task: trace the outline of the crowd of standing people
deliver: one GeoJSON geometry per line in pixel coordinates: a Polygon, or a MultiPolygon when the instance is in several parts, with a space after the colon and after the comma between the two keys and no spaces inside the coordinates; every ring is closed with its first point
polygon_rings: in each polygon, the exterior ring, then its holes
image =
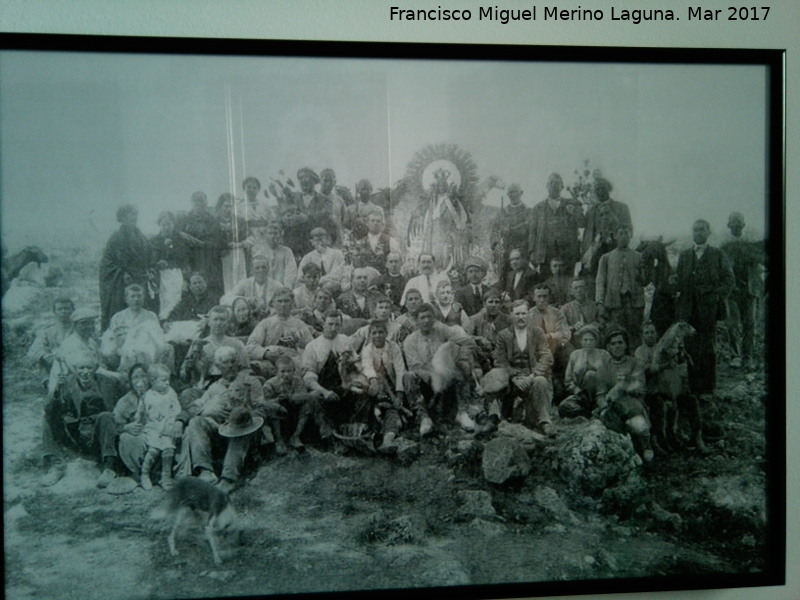
{"type": "Polygon", "coordinates": [[[117,209],[118,230],[110,236],[100,262],[100,314],[63,296],[53,302],[55,324],[39,333],[28,355],[43,371],[47,394],[43,425],[43,485],[53,485],[64,475],[66,446],[95,456],[103,465],[97,487],[112,486],[121,474],[131,475],[143,488],[172,487],[175,476],[197,476],[229,491],[241,484],[250,465],[269,453],[302,452],[307,444],[331,451],[354,439],[377,453],[391,455],[403,437],[418,440],[453,428],[490,437],[503,420],[521,423],[544,438],[558,435],[557,425],[579,417],[598,418],[610,428],[629,436],[644,462],[682,442],[667,423],[666,407],[678,402],[687,417],[692,439],[683,442],[702,452],[705,448],[701,406],[715,400],[718,322],[735,312],[731,367],[754,368],[755,308],[762,294],[763,251],[743,237],[744,219],[738,212],[730,215],[731,240],[721,248],[710,246],[711,224],[699,218],[691,227],[692,245],[679,254],[676,270],[669,265],[663,243],[632,249],[633,224],[627,205],[611,198],[612,183],[597,176],[590,205],[562,196],[563,180],[557,173],[548,177],[546,198],[529,208],[522,201],[523,190],[516,183],[507,188],[508,202],[491,226],[493,246],[502,250],[494,282],[486,279],[491,265],[477,253],[457,252],[448,265],[438,264],[435,252],[413,255],[392,224],[391,205],[365,179],[356,184],[354,197],[337,187],[334,170],[298,170],[299,190],[282,189],[272,205],[259,198],[261,183],[252,176],[242,182],[243,198],[221,193],[212,210],[205,192],[193,193],[188,211],[160,213],[157,234],[149,239],[138,228],[138,210],[130,204],[117,209]],[[652,307],[646,305],[645,287],[656,286],[652,307]]]}

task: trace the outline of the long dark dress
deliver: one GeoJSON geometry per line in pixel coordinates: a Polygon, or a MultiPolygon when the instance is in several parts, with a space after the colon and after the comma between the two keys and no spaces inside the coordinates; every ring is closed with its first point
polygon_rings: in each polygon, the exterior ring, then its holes
{"type": "Polygon", "coordinates": [[[202,245],[187,239],[189,267],[191,271],[198,271],[204,275],[208,286],[208,291],[211,296],[220,297],[224,294],[224,288],[221,257],[225,244],[224,236],[217,220],[209,211],[192,209],[188,214],[179,229],[202,242],[202,245]]]}
{"type": "Polygon", "coordinates": [[[124,290],[126,286],[137,282],[145,288],[145,307],[149,310],[157,310],[156,289],[148,277],[152,264],[150,243],[136,226],[121,225],[119,229],[112,234],[104,249],[99,268],[99,276],[101,307],[101,332],[106,330],[113,315],[127,307],[124,296],[124,290]]]}

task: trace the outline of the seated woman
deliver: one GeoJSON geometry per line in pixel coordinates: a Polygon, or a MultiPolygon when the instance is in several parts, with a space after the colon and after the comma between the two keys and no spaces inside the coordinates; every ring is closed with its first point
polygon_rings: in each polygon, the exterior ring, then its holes
{"type": "Polygon", "coordinates": [[[217,305],[217,300],[208,291],[207,283],[203,274],[198,272],[192,272],[189,278],[189,282],[188,291],[183,294],[180,300],[167,317],[166,322],[198,320],[203,316],[207,314],[210,309],[217,305]]]}
{"type": "Polygon", "coordinates": [[[597,405],[597,399],[605,394],[613,384],[611,380],[611,355],[605,350],[597,347],[600,340],[599,329],[593,325],[584,325],[576,334],[581,344],[581,348],[572,352],[567,365],[565,376],[565,385],[569,395],[558,406],[559,416],[564,417],[590,416],[597,405]]]}
{"type": "Polygon", "coordinates": [[[136,420],[137,409],[142,398],[150,386],[147,364],[137,363],[131,369],[129,373],[129,380],[130,390],[116,402],[113,412],[113,418],[119,432],[118,454],[121,461],[137,481],[140,477],[141,467],[147,449],[144,438],[140,436],[143,425],[136,420]]]}
{"type": "Polygon", "coordinates": [[[228,325],[226,333],[230,336],[238,338],[244,343],[255,328],[259,321],[255,314],[255,309],[254,304],[244,297],[236,297],[231,304],[232,317],[228,325]]]}
{"type": "Polygon", "coordinates": [[[650,431],[651,425],[644,398],[645,388],[645,379],[644,372],[634,357],[628,354],[628,334],[623,328],[610,330],[606,337],[606,348],[611,358],[609,363],[611,388],[599,401],[595,414],[600,417],[608,428],[619,433],[629,433],[638,454],[646,461],[651,461],[654,455],[651,446],[650,431]]]}

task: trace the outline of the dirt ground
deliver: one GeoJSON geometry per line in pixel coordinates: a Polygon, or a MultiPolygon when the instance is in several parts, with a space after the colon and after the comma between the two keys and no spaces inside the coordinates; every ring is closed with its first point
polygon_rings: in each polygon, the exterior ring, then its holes
{"type": "MultiPolygon", "coordinates": [[[[94,487],[99,471],[93,461],[74,456],[63,480],[48,489],[39,486],[40,423],[44,406],[39,375],[22,361],[31,329],[22,332],[4,331],[3,443],[5,594],[11,600],[54,598],[70,600],[203,597],[612,578],[758,572],[766,568],[765,377],[763,370],[747,375],[720,365],[719,399],[703,413],[722,427],[708,457],[688,449],[640,468],[647,489],[636,504],[615,511],[599,510],[592,499],[570,494],[568,484],[544,466],[542,450],[531,451],[532,474],[499,486],[486,482],[475,454],[453,451],[471,446],[469,434],[454,432],[420,443],[420,456],[406,465],[387,458],[309,450],[277,458],[266,447],[262,464],[231,497],[240,517],[240,531],[223,540],[224,565],[215,566],[200,528],[189,529],[178,540],[179,557],[169,555],[163,507],[166,494],[158,487],[115,496],[94,487]]],[[[88,300],[97,295],[91,269],[66,257],[63,263],[71,277],[74,296],[88,300]]],[[[46,314],[49,301],[59,290],[45,289],[30,302],[35,314],[46,314]]]]}

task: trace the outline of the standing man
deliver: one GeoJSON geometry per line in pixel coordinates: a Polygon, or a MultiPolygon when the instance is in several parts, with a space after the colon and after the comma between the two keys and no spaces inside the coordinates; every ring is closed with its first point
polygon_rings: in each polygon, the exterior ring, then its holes
{"type": "Polygon", "coordinates": [[[644,293],[640,276],[642,265],[642,258],[641,254],[629,248],[631,232],[627,226],[619,226],[616,232],[617,247],[600,258],[595,286],[596,300],[599,313],[609,322],[624,328],[629,335],[630,343],[629,348],[636,348],[640,343],[641,329],[644,307],[644,293]]]}
{"type": "Polygon", "coordinates": [[[738,368],[744,365],[748,369],[753,368],[754,326],[755,318],[754,314],[756,300],[761,294],[763,285],[759,272],[763,251],[756,242],[748,241],[743,234],[745,223],[743,215],[738,212],[731,212],[728,223],[732,238],[721,247],[730,262],[734,276],[734,285],[729,301],[729,307],[737,310],[730,310],[728,331],[732,354],[731,367],[738,368]]]}
{"type": "Polygon", "coordinates": [[[632,236],[633,227],[628,206],[610,198],[610,192],[613,188],[611,182],[603,178],[597,178],[594,183],[593,190],[598,202],[590,206],[586,214],[586,218],[582,246],[583,274],[589,273],[592,282],[596,274],[600,257],[616,247],[615,235],[620,226],[626,226],[632,236]]]}
{"type": "Polygon", "coordinates": [[[523,189],[516,183],[512,183],[508,188],[507,193],[510,203],[507,207],[503,207],[495,220],[492,238],[492,242],[501,242],[505,248],[500,270],[500,279],[503,280],[509,271],[509,252],[517,248],[521,250],[524,256],[528,257],[529,251],[527,247],[528,243],[528,232],[530,216],[530,209],[522,203],[523,189]]]}
{"type": "Polygon", "coordinates": [[[724,318],[725,302],[734,285],[734,275],[727,258],[721,249],[710,246],[707,242],[711,232],[709,223],[702,219],[694,222],[692,229],[693,245],[680,253],[677,269],[678,289],[678,317],[693,326],[697,333],[686,340],[686,348],[691,358],[688,371],[690,392],[707,397],[714,394],[716,383],[716,322],[724,318]]]}
{"type": "MultiPolygon", "coordinates": [[[[341,232],[346,216],[346,205],[344,199],[336,192],[336,176],[334,170],[330,168],[325,168],[320,173],[320,194],[330,200],[332,211],[332,216],[337,225],[338,230],[341,232]]],[[[334,243],[340,242],[342,240],[334,240],[334,243]]]]}
{"type": "Polygon", "coordinates": [[[560,173],[551,173],[547,180],[548,197],[532,208],[527,245],[530,252],[530,262],[542,273],[551,260],[557,257],[565,261],[570,275],[572,274],[575,264],[580,258],[580,245],[578,237],[578,229],[586,225],[586,219],[579,203],[561,197],[561,192],[564,186],[560,173]]]}

